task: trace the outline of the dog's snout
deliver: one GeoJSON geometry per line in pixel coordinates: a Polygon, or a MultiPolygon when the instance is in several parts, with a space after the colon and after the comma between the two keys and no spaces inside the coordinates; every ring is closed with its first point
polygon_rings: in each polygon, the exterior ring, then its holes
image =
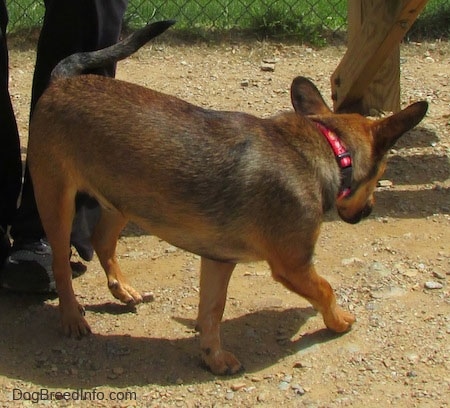
{"type": "Polygon", "coordinates": [[[361,218],[365,218],[369,216],[372,213],[373,207],[372,205],[368,205],[362,210],[361,214],[361,218]]]}
{"type": "Polygon", "coordinates": [[[347,216],[340,212],[339,213],[339,214],[343,221],[344,221],[351,224],[355,224],[359,223],[362,219],[367,217],[371,214],[373,207],[371,204],[367,204],[366,206],[359,211],[350,216],[347,216]]]}
{"type": "Polygon", "coordinates": [[[350,224],[355,224],[359,223],[362,217],[362,213],[358,213],[352,217],[344,217],[341,215],[342,220],[350,224]]]}

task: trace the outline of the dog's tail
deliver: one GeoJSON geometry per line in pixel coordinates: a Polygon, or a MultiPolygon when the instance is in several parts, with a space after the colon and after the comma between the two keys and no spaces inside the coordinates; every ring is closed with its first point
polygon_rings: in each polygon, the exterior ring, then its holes
{"type": "Polygon", "coordinates": [[[79,75],[86,71],[104,66],[126,58],[135,52],[149,41],[162,33],[175,23],[175,20],[167,20],[149,24],[129,36],[121,41],[109,47],[97,51],[76,53],[60,61],[53,70],[51,76],[52,81],[59,78],[70,77],[79,75]]]}

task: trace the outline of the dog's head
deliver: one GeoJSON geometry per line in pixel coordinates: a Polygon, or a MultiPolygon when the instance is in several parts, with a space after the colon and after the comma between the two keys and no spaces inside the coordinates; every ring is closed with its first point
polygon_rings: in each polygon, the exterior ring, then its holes
{"type": "Polygon", "coordinates": [[[291,88],[291,99],[296,112],[322,124],[333,131],[343,142],[351,154],[353,163],[353,171],[350,194],[336,198],[336,207],[341,218],[348,223],[356,223],[371,213],[374,203],[374,190],[386,167],[387,154],[401,136],[420,122],[426,113],[428,105],[425,101],[414,103],[403,110],[391,116],[378,120],[370,120],[358,114],[335,114],[329,109],[315,85],[304,77],[296,77],[293,82],[291,88]]]}

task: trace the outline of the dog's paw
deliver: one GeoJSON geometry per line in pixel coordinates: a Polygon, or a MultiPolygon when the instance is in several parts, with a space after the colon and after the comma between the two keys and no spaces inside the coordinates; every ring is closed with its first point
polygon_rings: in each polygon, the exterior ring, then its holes
{"type": "Polygon", "coordinates": [[[115,298],[128,305],[133,306],[142,302],[143,299],[140,293],[136,291],[133,287],[127,284],[123,284],[117,280],[112,280],[114,281],[108,283],[108,287],[110,291],[115,298]]]}
{"type": "Polygon", "coordinates": [[[238,359],[231,353],[223,350],[219,350],[214,353],[207,349],[202,351],[202,358],[203,362],[206,366],[213,374],[218,375],[231,375],[239,373],[243,371],[244,369],[238,359]]]}
{"type": "Polygon", "coordinates": [[[349,330],[356,319],[350,312],[344,310],[340,307],[336,306],[334,310],[330,313],[328,315],[324,315],[324,321],[328,329],[329,329],[337,333],[345,332],[349,330]]]}
{"type": "Polygon", "coordinates": [[[61,323],[65,336],[77,338],[79,339],[91,333],[91,329],[89,325],[84,317],[85,312],[83,307],[80,305],[71,313],[61,313],[61,323]]]}

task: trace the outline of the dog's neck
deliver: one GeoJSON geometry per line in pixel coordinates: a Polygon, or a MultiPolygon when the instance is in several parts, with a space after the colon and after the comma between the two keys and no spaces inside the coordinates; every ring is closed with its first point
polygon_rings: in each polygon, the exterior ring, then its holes
{"type": "Polygon", "coordinates": [[[325,137],[333,151],[340,169],[341,173],[341,183],[338,195],[338,198],[345,198],[351,194],[352,172],[352,159],[350,153],[345,146],[341,139],[337,136],[335,132],[325,126],[321,122],[314,121],[314,122],[319,130],[325,137]]]}

